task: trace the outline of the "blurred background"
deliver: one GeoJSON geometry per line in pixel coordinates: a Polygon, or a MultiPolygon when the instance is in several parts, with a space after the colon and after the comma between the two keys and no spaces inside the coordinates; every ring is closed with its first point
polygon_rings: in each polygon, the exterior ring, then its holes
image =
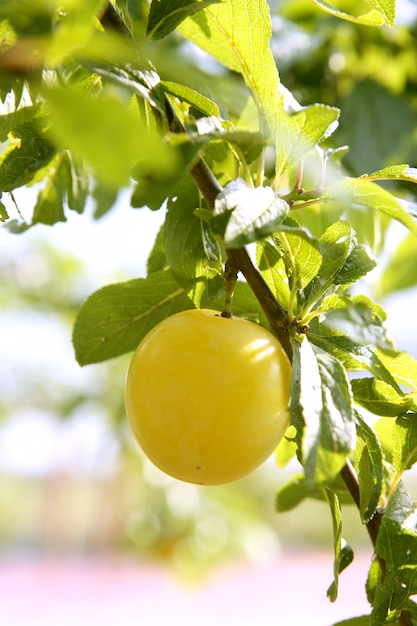
{"type": "MultiPolygon", "coordinates": [[[[112,211],[97,219],[92,205],[86,215],[67,214],[67,222],[49,228],[40,224],[19,236],[0,228],[0,623],[8,626],[114,624],[206,624],[228,624],[232,618],[240,625],[286,623],[329,624],[367,611],[364,585],[371,552],[368,539],[353,507],[346,507],[344,536],[356,553],[355,561],[341,577],[340,599],[332,606],[325,596],[333,576],[331,519],[325,504],[307,500],[292,512],[277,514],[274,509],[276,489],[287,481],[295,467],[277,468],[273,458],[247,478],[227,486],[204,488],[181,483],[162,474],[143,458],[128,429],[124,407],[124,382],[130,354],[103,364],[80,368],[74,360],[70,332],[79,306],[91,292],[109,283],[145,275],[146,260],[163,218],[163,211],[131,210],[129,192],[121,192],[112,211]],[[294,598],[302,587],[305,599],[303,606],[294,598]]],[[[352,147],[344,163],[351,173],[368,172],[392,163],[408,162],[416,167],[416,2],[399,2],[399,25],[393,29],[366,29],[325,16],[310,2],[270,2],[276,9],[273,43],[283,82],[306,104],[315,100],[341,106],[343,111],[337,144],[347,143],[352,147]],[[363,150],[363,132],[370,139],[363,150]],[[379,122],[376,129],[371,123],[370,115],[379,122]]],[[[417,356],[417,339],[413,317],[417,304],[417,255],[407,257],[408,271],[400,284],[381,289],[380,278],[400,242],[406,240],[405,228],[391,226],[385,234],[381,267],[361,286],[371,295],[379,290],[379,300],[388,314],[387,328],[397,347],[417,356]]],[[[215,78],[226,99],[231,82],[203,56],[175,43],[175,54],[185,55],[188,71],[207,72],[207,84],[215,78]]],[[[29,219],[38,193],[36,186],[3,199],[11,216],[29,219]]],[[[414,476],[405,477],[412,493],[417,494],[414,476]]],[[[403,197],[411,197],[406,185],[398,190],[403,197]]]]}

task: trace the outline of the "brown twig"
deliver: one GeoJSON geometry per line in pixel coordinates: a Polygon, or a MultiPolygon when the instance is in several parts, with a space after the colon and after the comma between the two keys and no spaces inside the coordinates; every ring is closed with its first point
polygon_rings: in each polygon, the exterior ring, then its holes
{"type": "MultiPolygon", "coordinates": [[[[272,330],[280,341],[290,360],[292,359],[292,351],[288,329],[288,318],[286,310],[280,305],[262,275],[253,263],[246,249],[244,248],[226,249],[229,263],[237,270],[241,272],[249,285],[261,306],[267,318],[272,330]]],[[[209,208],[213,210],[215,199],[223,189],[203,159],[201,159],[191,168],[190,172],[196,183],[209,208]]]]}
{"type": "MultiPolygon", "coordinates": [[[[358,510],[360,510],[360,492],[358,478],[349,460],[348,460],[342,469],[340,475],[344,482],[358,510]]],[[[378,535],[383,515],[381,511],[376,511],[373,517],[366,523],[366,527],[374,548],[375,548],[378,535]]]]}

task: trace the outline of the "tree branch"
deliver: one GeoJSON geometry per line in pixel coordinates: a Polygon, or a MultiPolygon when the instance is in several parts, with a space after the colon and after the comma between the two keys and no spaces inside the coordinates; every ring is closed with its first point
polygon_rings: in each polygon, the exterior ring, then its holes
{"type": "MultiPolygon", "coordinates": [[[[238,271],[242,273],[260,304],[267,318],[273,332],[280,341],[290,360],[292,360],[292,351],[288,329],[288,317],[287,312],[279,303],[270,289],[259,270],[255,267],[245,247],[237,249],[227,249],[228,262],[238,271]]],[[[223,189],[203,159],[201,159],[191,168],[190,172],[206,202],[209,208],[213,209],[215,199],[223,189]]]]}
{"type": "MultiPolygon", "coordinates": [[[[360,510],[360,492],[358,478],[349,460],[348,460],[340,472],[340,475],[344,482],[358,510],[360,510]]],[[[374,548],[375,548],[378,535],[383,515],[383,512],[376,511],[373,517],[366,523],[366,527],[374,548]]],[[[383,569],[386,567],[382,564],[383,569]]]]}

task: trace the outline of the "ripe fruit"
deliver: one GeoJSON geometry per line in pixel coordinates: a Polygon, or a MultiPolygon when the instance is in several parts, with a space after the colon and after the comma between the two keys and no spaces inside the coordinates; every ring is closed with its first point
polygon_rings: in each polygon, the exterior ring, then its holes
{"type": "Polygon", "coordinates": [[[220,484],[236,480],[251,472],[270,456],[283,436],[288,424],[287,408],[291,373],[290,363],[278,340],[264,328],[244,320],[223,318],[216,311],[195,309],[178,313],[166,319],[152,329],[139,345],[132,358],[126,380],[126,410],[133,433],[144,452],[153,463],[166,473],[183,481],[206,485],[220,484]]]}

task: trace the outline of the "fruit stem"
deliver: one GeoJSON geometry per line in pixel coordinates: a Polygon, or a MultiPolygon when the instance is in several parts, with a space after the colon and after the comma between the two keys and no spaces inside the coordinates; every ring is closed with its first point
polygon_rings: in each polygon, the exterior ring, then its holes
{"type": "Polygon", "coordinates": [[[238,275],[238,269],[233,265],[229,259],[226,261],[225,268],[224,284],[225,290],[225,300],[223,310],[221,314],[222,317],[231,318],[232,316],[232,301],[235,285],[237,281],[238,275]]]}
{"type": "MultiPolygon", "coordinates": [[[[280,341],[290,360],[292,360],[292,349],[289,335],[287,311],[280,305],[260,272],[254,265],[245,247],[243,247],[234,249],[226,249],[228,262],[237,274],[239,270],[243,275],[261,306],[267,318],[273,332],[280,341]]],[[[190,172],[208,206],[212,210],[214,206],[215,199],[223,189],[204,160],[200,159],[191,167],[190,172]]]]}

